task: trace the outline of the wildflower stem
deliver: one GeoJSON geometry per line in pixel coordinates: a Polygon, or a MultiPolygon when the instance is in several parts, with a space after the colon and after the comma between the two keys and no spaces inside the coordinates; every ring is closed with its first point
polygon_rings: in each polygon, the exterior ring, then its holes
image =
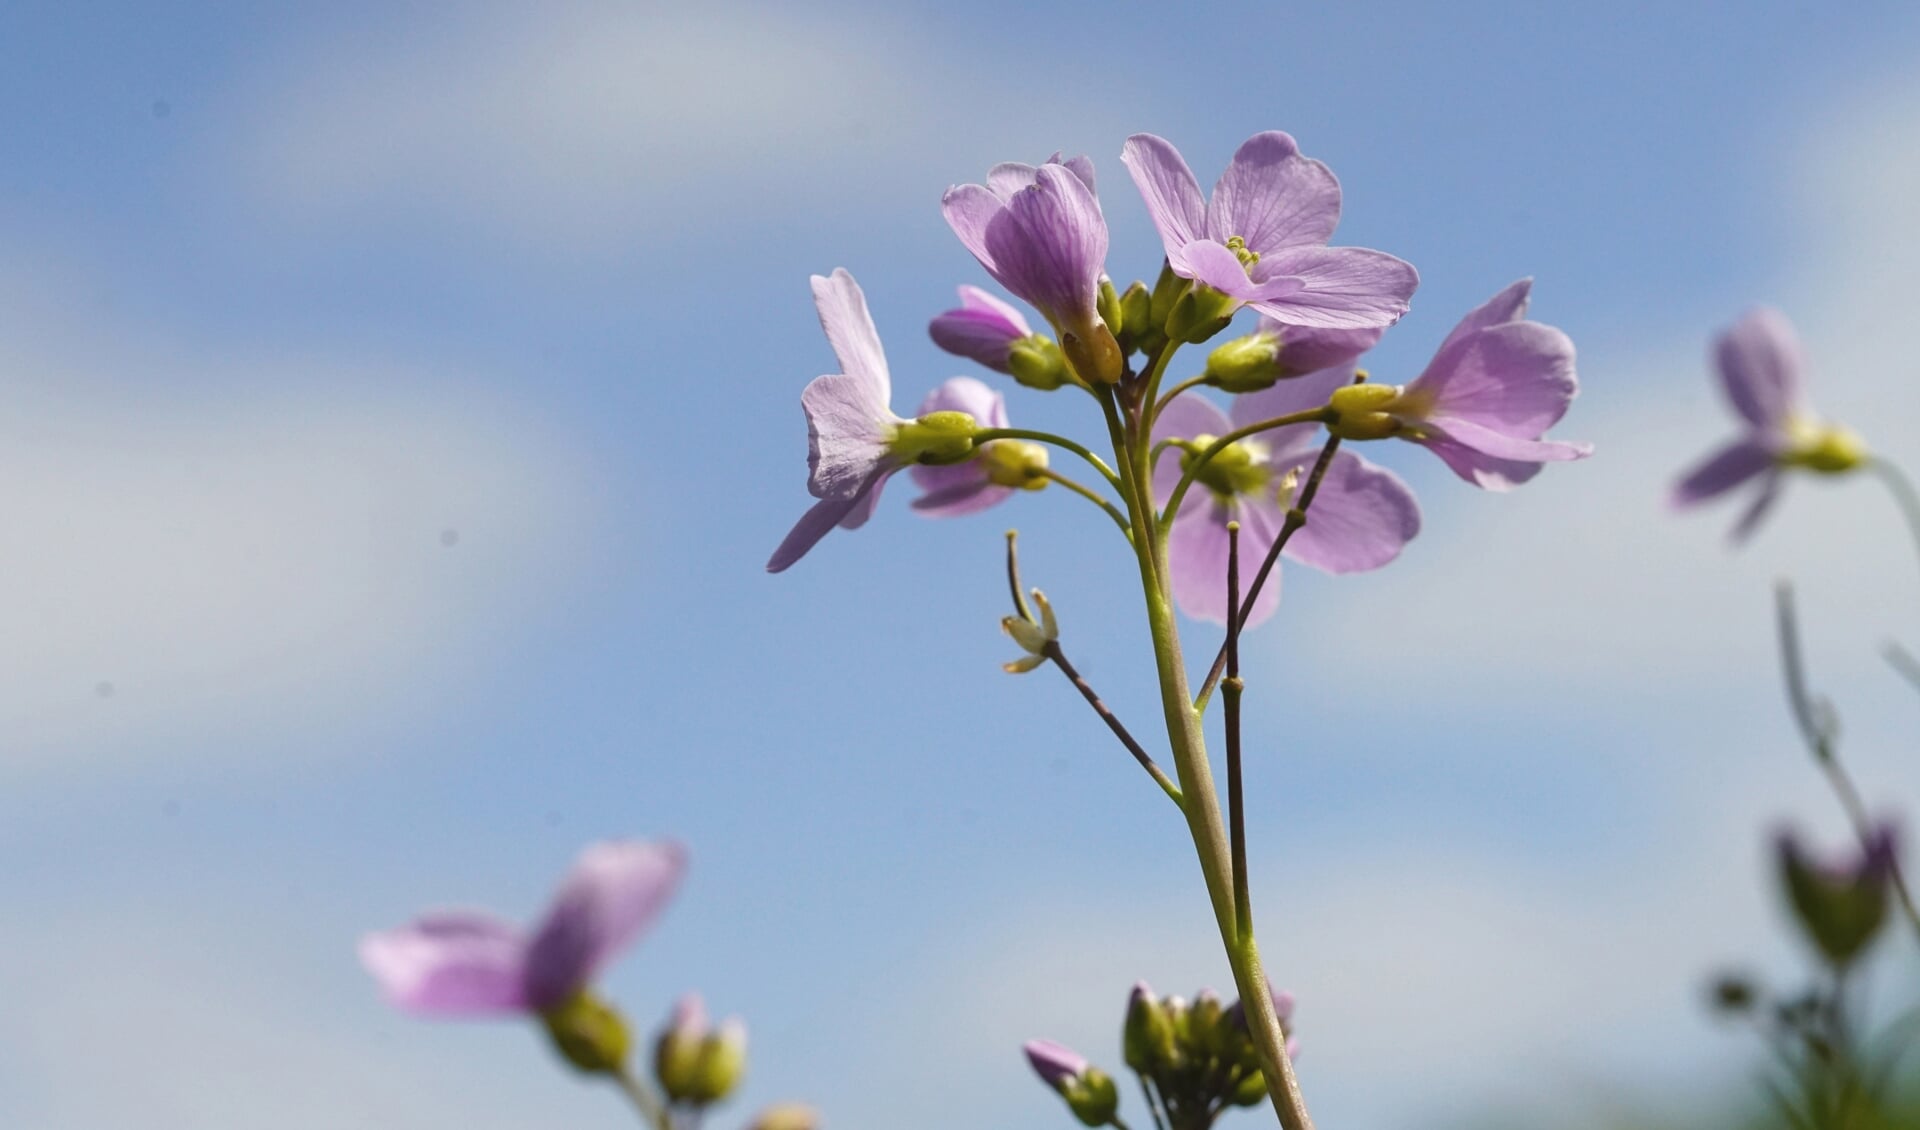
{"type": "Polygon", "coordinates": [[[1158,536],[1159,528],[1136,467],[1144,468],[1148,446],[1143,435],[1129,448],[1111,392],[1102,397],[1117,454],[1132,480],[1128,503],[1135,530],[1134,547],[1141,578],[1168,734],[1188,825],[1223,944],[1259,1055],[1271,1102],[1284,1130],[1313,1130],[1285,1045],[1285,1040],[1252,930],[1242,930],[1234,893],[1231,850],[1205,746],[1199,711],[1192,704],[1173,608],[1165,540],[1158,536]]]}
{"type": "Polygon", "coordinates": [[[1900,644],[1896,642],[1888,642],[1883,649],[1883,654],[1891,666],[1917,690],[1920,690],[1920,660],[1900,644]]]}
{"type": "Polygon", "coordinates": [[[1158,398],[1152,407],[1148,420],[1148,430],[1151,431],[1152,426],[1160,414],[1172,400],[1182,393],[1205,384],[1207,377],[1206,372],[1178,383],[1166,393],[1158,398]]]}
{"type": "MultiPolygon", "coordinates": [[[[1236,628],[1244,628],[1245,613],[1252,608],[1255,600],[1277,563],[1284,548],[1295,532],[1306,524],[1308,512],[1340,443],[1339,437],[1329,437],[1312,467],[1294,506],[1289,508],[1277,537],[1267,554],[1240,604],[1240,614],[1233,619],[1236,628]]],[[[1228,645],[1223,643],[1194,702],[1194,709],[1203,714],[1210,695],[1220,680],[1228,662],[1228,645]]]]}
{"type": "Polygon", "coordinates": [[[1016,428],[986,428],[975,432],[973,438],[976,445],[999,439],[1018,439],[1049,444],[1070,452],[1080,457],[1097,471],[1117,490],[1123,489],[1121,480],[1106,462],[1085,446],[1067,438],[1048,432],[1016,428]]]}
{"type": "Polygon", "coordinates": [[[1041,468],[1038,473],[1043,477],[1081,496],[1104,510],[1119,528],[1123,535],[1130,539],[1132,535],[1130,525],[1125,516],[1112,503],[1082,484],[1049,468],[1041,468]]]}
{"type": "Polygon", "coordinates": [[[1330,423],[1338,417],[1330,407],[1323,406],[1262,421],[1232,431],[1216,439],[1198,454],[1189,465],[1169,498],[1160,521],[1162,526],[1170,526],[1185,495],[1199,473],[1209,461],[1233,443],[1258,433],[1281,427],[1310,423],[1330,423]]]}
{"type": "Polygon", "coordinates": [[[1143,376],[1142,390],[1137,404],[1140,411],[1141,432],[1148,435],[1158,411],[1158,390],[1170,361],[1179,348],[1180,342],[1168,341],[1154,356],[1143,376]]]}
{"type": "Polygon", "coordinates": [[[1236,928],[1240,937],[1252,937],[1252,926],[1247,862],[1242,773],[1241,696],[1245,685],[1239,674],[1239,524],[1231,521],[1228,525],[1229,544],[1228,579],[1227,675],[1222,687],[1228,783],[1230,844],[1236,914],[1236,928]]]}
{"type": "MultiPolygon", "coordinates": [[[[1830,703],[1811,694],[1807,685],[1791,582],[1780,580],[1776,587],[1777,624],[1788,703],[1804,740],[1864,847],[1871,847],[1874,829],[1860,792],[1837,754],[1837,721],[1830,703]]],[[[1897,858],[1889,860],[1891,883],[1916,937],[1920,937],[1920,914],[1897,858]]]]}
{"type": "Polygon", "coordinates": [[[1184,807],[1182,793],[1178,785],[1163,771],[1066,657],[1057,640],[1049,641],[1041,652],[1057,666],[1126,748],[1176,805],[1184,807]]]}
{"type": "Polygon", "coordinates": [[[1920,553],[1920,493],[1909,478],[1893,463],[1877,456],[1868,461],[1868,465],[1887,487],[1903,516],[1916,551],[1920,553]]]}
{"type": "Polygon", "coordinates": [[[1019,570],[1017,552],[1017,530],[1010,529],[1006,533],[1007,550],[1006,555],[1006,568],[1012,599],[1016,614],[1030,622],[1034,622],[1034,617],[1027,603],[1019,570]]]}
{"type": "Polygon", "coordinates": [[[1157,1130],[1169,1130],[1166,1118],[1162,1112],[1149,1075],[1140,1072],[1137,1076],[1139,1081],[1142,1095],[1157,1130]]]}
{"type": "Polygon", "coordinates": [[[645,1121],[654,1130],[673,1130],[671,1118],[665,1107],[653,1093],[648,1085],[632,1073],[631,1069],[624,1064],[610,1074],[616,1083],[645,1121]]]}

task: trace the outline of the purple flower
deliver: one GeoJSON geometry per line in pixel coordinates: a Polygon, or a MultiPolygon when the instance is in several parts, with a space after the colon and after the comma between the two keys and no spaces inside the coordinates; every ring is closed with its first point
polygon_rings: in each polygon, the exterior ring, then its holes
{"type": "MultiPolygon", "coordinates": [[[[977,445],[972,456],[958,463],[914,465],[910,474],[925,493],[911,503],[914,510],[932,517],[956,517],[978,512],[1008,498],[1016,489],[1038,489],[1047,485],[1044,472],[1048,465],[1046,449],[1038,444],[1016,440],[996,440],[977,445]]],[[[983,427],[1000,428],[1009,426],[1003,395],[977,379],[955,376],[933,390],[919,408],[922,417],[938,412],[956,411],[967,414],[983,427]]]]}
{"type": "Polygon", "coordinates": [[[1801,381],[1803,357],[1791,324],[1777,310],[1762,308],[1752,311],[1716,340],[1714,355],[1722,390],[1744,425],[1744,431],[1682,477],[1671,494],[1671,505],[1683,509],[1727,492],[1750,480],[1759,481],[1759,489],[1732,531],[1733,541],[1745,540],[1776,501],[1785,469],[1796,467],[1827,473],[1840,473],[1857,467],[1867,456],[1857,438],[1843,428],[1821,422],[1805,405],[1801,381]]]}
{"type": "Polygon", "coordinates": [[[1341,195],[1338,182],[1323,163],[1302,157],[1293,138],[1280,131],[1258,133],[1243,144],[1215,186],[1210,201],[1202,198],[1197,180],[1176,148],[1151,133],[1129,137],[1122,157],[1145,200],[1173,270],[1289,325],[1330,329],[1365,329],[1390,325],[1405,313],[1419,278],[1412,265],[1377,250],[1326,247],[1340,217],[1341,195]]]}
{"type": "MultiPolygon", "coordinates": [[[[1203,466],[1174,520],[1168,542],[1174,597],[1187,616],[1224,623],[1227,617],[1228,522],[1239,521],[1243,594],[1280,532],[1286,512],[1320,450],[1316,425],[1304,424],[1270,430],[1235,442],[1203,466]]],[[[1283,555],[1335,574],[1372,569],[1390,563],[1420,528],[1420,510],[1409,489],[1396,475],[1344,450],[1334,457],[1313,503],[1309,521],[1290,538],[1283,555]]],[[[1153,472],[1156,497],[1165,504],[1197,451],[1231,430],[1325,404],[1329,395],[1352,378],[1351,368],[1328,370],[1282,382],[1264,392],[1235,398],[1230,416],[1199,396],[1184,393],[1166,406],[1154,426],[1153,441],[1186,440],[1194,451],[1164,454],[1153,472]]],[[[1264,584],[1247,617],[1248,626],[1264,620],[1278,604],[1279,588],[1277,572],[1264,584]]]]}
{"type": "Polygon", "coordinates": [[[830,277],[812,276],[811,283],[821,323],[841,366],[841,373],[816,377],[801,394],[809,429],[809,491],[819,500],[798,522],[767,563],[768,572],[782,572],[803,556],[835,526],[855,530],[871,517],[887,479],[905,464],[892,450],[891,440],[904,421],[890,410],[890,378],[882,347],[859,285],[845,269],[836,269],[830,277]]]}
{"type": "Polygon", "coordinates": [[[1010,163],[995,166],[984,185],[972,184],[949,187],[943,198],[943,213],[961,242],[1002,286],[1040,311],[1056,329],[1062,350],[1084,380],[1112,382],[1118,379],[1124,364],[1111,332],[1097,314],[1098,295],[1108,244],[1108,230],[1094,190],[1092,164],[1082,156],[1063,162],[1057,157],[1039,167],[1010,163]]]}
{"type": "Polygon", "coordinates": [[[1333,368],[1349,366],[1383,337],[1386,327],[1357,330],[1315,328],[1289,325],[1262,315],[1253,333],[1216,347],[1209,356],[1207,366],[1209,383],[1227,392],[1242,393],[1262,390],[1281,380],[1333,368]]]}
{"type": "Polygon", "coordinates": [[[1532,280],[1521,279],[1466,316],[1450,333],[1420,376],[1403,388],[1362,384],[1338,391],[1331,400],[1344,416],[1332,429],[1348,439],[1374,439],[1395,436],[1425,445],[1464,480],[1488,490],[1505,491],[1534,477],[1546,462],[1576,460],[1592,454],[1589,444],[1545,440],[1544,432],[1562,418],[1578,390],[1572,341],[1558,328],[1524,320],[1532,280]]]}
{"type": "Polygon", "coordinates": [[[674,842],[607,841],[587,847],[561,885],[547,913],[530,934],[485,913],[460,911],[430,912],[406,927],[367,935],[359,945],[359,958],[397,1008],[420,1015],[446,1017],[544,1013],[565,1003],[587,985],[596,973],[644,932],[671,896],[685,867],[685,851],[674,842]]]}
{"type": "Polygon", "coordinates": [[[929,326],[930,335],[937,346],[950,353],[969,358],[1000,373],[1012,373],[1009,358],[1014,343],[1033,334],[1022,314],[1014,307],[980,288],[962,284],[958,289],[962,306],[936,316],[929,326]]]}
{"type": "Polygon", "coordinates": [[[1057,1090],[1064,1090],[1069,1082],[1081,1076],[1088,1068],[1088,1061],[1070,1048],[1051,1040],[1035,1040],[1025,1043],[1023,1050],[1032,1068],[1047,1085],[1057,1090]]]}
{"type": "Polygon", "coordinates": [[[1891,882],[1897,870],[1897,834],[1893,824],[1884,822],[1864,833],[1861,844],[1844,859],[1813,858],[1790,827],[1776,833],[1776,849],[1787,893],[1800,924],[1817,947],[1837,966],[1844,966],[1865,950],[1886,920],[1891,882]]]}

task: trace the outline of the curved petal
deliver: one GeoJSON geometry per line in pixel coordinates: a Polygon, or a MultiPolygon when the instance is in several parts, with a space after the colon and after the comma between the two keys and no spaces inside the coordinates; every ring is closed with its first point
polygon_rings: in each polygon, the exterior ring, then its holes
{"type": "Polygon", "coordinates": [[[1545,464],[1535,461],[1517,461],[1498,458],[1455,441],[1443,433],[1435,432],[1419,442],[1439,458],[1461,479],[1482,489],[1497,492],[1505,492],[1536,477],[1545,464]]]}
{"type": "MultiPolygon", "coordinates": [[[[1187,439],[1202,435],[1221,436],[1232,430],[1233,425],[1227,414],[1203,397],[1192,393],[1183,393],[1166,404],[1155,421],[1151,436],[1154,445],[1168,439],[1187,439]]],[[[1182,475],[1180,452],[1176,450],[1164,451],[1153,468],[1153,485],[1156,502],[1163,504],[1169,499],[1182,475]]],[[[1189,491],[1182,508],[1189,508],[1206,492],[1197,488],[1189,491]]]]}
{"type": "Polygon", "coordinates": [[[1790,322],[1779,311],[1768,308],[1754,309],[1715,341],[1715,358],[1723,389],[1734,409],[1751,424],[1768,430],[1780,426],[1798,410],[1801,400],[1800,375],[1803,369],[1802,352],[1790,322]]]}
{"type": "Polygon", "coordinates": [[[1258,422],[1325,406],[1334,391],[1352,382],[1355,370],[1350,365],[1324,369],[1297,377],[1282,380],[1265,390],[1236,397],[1230,410],[1234,428],[1249,426],[1258,422]]]}
{"type": "Polygon", "coordinates": [[[1203,236],[1205,231],[1206,206],[1194,175],[1175,147],[1155,135],[1142,133],[1129,137],[1123,148],[1122,159],[1140,192],[1168,254],[1203,236]]]}
{"type": "Polygon", "coordinates": [[[986,225],[985,242],[992,261],[990,268],[1002,284],[1058,323],[1072,327],[1093,320],[1098,289],[1108,247],[1108,230],[1096,200],[1080,179],[1060,165],[1042,165],[1036,171],[1035,183],[1012,196],[1002,213],[986,225]]]}
{"type": "Polygon", "coordinates": [[[1757,528],[1760,522],[1776,503],[1784,477],[1779,471],[1775,470],[1764,477],[1760,491],[1729,533],[1729,540],[1736,545],[1748,539],[1757,528]]]}
{"type": "Polygon", "coordinates": [[[889,464],[876,471],[870,486],[853,500],[853,504],[838,521],[839,528],[856,531],[869,521],[877,509],[886,485],[892,474],[899,469],[897,464],[889,464]]]}
{"type": "Polygon", "coordinates": [[[1280,350],[1278,361],[1283,374],[1292,377],[1340,366],[1350,373],[1353,362],[1379,342],[1386,330],[1385,326],[1362,329],[1326,329],[1291,325],[1263,316],[1260,321],[1260,330],[1277,335],[1280,350]]]}
{"type": "Polygon", "coordinates": [[[1592,453],[1592,445],[1583,443],[1529,439],[1498,432],[1464,419],[1450,418],[1441,425],[1442,432],[1457,443],[1498,459],[1534,463],[1572,461],[1585,458],[1592,453]]]}
{"type": "Polygon", "coordinates": [[[1336,453],[1307,512],[1308,520],[1290,539],[1283,554],[1332,574],[1376,569],[1391,562],[1420,530],[1421,513],[1411,490],[1396,474],[1348,451],[1336,453]]]}
{"type": "Polygon", "coordinates": [[[1293,138],[1284,132],[1270,131],[1257,134],[1243,143],[1214,188],[1207,216],[1208,236],[1222,242],[1238,234],[1249,248],[1263,255],[1296,245],[1324,245],[1332,235],[1340,216],[1341,194],[1337,180],[1324,164],[1301,155],[1293,138]]]}
{"type": "Polygon", "coordinates": [[[942,411],[956,411],[968,414],[982,427],[1007,427],[1007,417],[1004,395],[978,379],[963,376],[951,378],[930,391],[917,410],[920,416],[942,411]]]}
{"type": "Polygon", "coordinates": [[[1005,211],[1004,202],[989,189],[976,183],[949,187],[942,200],[943,215],[960,241],[989,272],[998,278],[998,270],[987,245],[987,231],[992,222],[1005,211]]]}
{"type": "Polygon", "coordinates": [[[1765,445],[1749,440],[1738,440],[1721,448],[1686,473],[1675,485],[1670,496],[1670,503],[1675,509],[1685,508],[1720,495],[1757,476],[1766,473],[1775,466],[1775,454],[1765,445]]]}
{"type": "MultiPolygon", "coordinates": [[[[982,474],[976,473],[966,480],[957,479],[937,489],[929,488],[927,492],[910,504],[914,511],[926,516],[942,518],[966,516],[984,510],[1005,500],[1014,493],[1013,488],[993,484],[982,474]]],[[[945,471],[953,468],[937,468],[945,471]]]]}
{"type": "Polygon", "coordinates": [[[1449,348],[1479,330],[1524,319],[1530,301],[1531,279],[1527,278],[1514,282],[1462,318],[1435,352],[1436,360],[1445,356],[1449,348]]]}
{"type": "Polygon", "coordinates": [[[1475,331],[1441,354],[1409,388],[1409,399],[1427,402],[1426,416],[1451,432],[1456,421],[1466,421],[1483,428],[1518,438],[1536,438],[1561,419],[1578,391],[1573,342],[1559,329],[1534,322],[1513,322],[1475,331]]]}
{"type": "Polygon", "coordinates": [[[1036,166],[1019,162],[1001,162],[990,169],[986,179],[986,187],[1003,202],[1019,191],[1034,184],[1036,179],[1036,166]]]}
{"type": "Polygon", "coordinates": [[[515,926],[478,912],[442,912],[424,916],[406,927],[366,935],[357,948],[363,965],[380,985],[386,998],[397,1007],[413,1014],[448,1017],[497,1015],[527,1010],[522,978],[527,945],[515,926]]]}
{"type": "Polygon", "coordinates": [[[1080,179],[1090,192],[1097,198],[1097,187],[1094,164],[1089,157],[1083,154],[1063,159],[1062,153],[1057,151],[1049,159],[1049,163],[1062,165],[1080,179]]]}
{"type": "Polygon", "coordinates": [[[1260,285],[1251,278],[1235,253],[1220,243],[1201,239],[1170,250],[1168,261],[1175,273],[1202,283],[1244,302],[1255,300],[1260,295],[1260,285]]]}
{"type": "Polygon", "coordinates": [[[883,407],[890,403],[890,378],[881,344],[861,289],[850,273],[843,268],[837,268],[830,277],[812,276],[811,281],[820,322],[841,365],[841,372],[858,380],[871,389],[871,394],[883,407]]]}
{"type": "Polygon", "coordinates": [[[966,284],[962,284],[956,288],[964,309],[995,316],[1004,321],[1017,336],[1028,336],[1032,331],[1022,312],[1016,307],[984,289],[966,284]]]}
{"type": "Polygon", "coordinates": [[[965,308],[946,311],[932,319],[929,325],[929,335],[937,347],[949,353],[970,359],[988,368],[1004,373],[1010,372],[1009,357],[1012,344],[1027,334],[1017,332],[999,315],[982,310],[965,308]]]}
{"type": "Polygon", "coordinates": [[[1362,248],[1297,246],[1266,254],[1256,266],[1263,282],[1283,277],[1298,279],[1301,289],[1285,296],[1254,300],[1255,308],[1283,322],[1307,327],[1337,329],[1367,329],[1388,326],[1404,315],[1420,280],[1412,265],[1385,253],[1362,248]]]}
{"type": "Polygon", "coordinates": [[[685,868],[685,850],[675,842],[604,841],[586,848],[567,877],[527,950],[524,984],[527,1000],[536,1010],[548,1008],[565,1000],[650,926],[672,895],[685,868]]]}
{"type": "Polygon", "coordinates": [[[801,399],[809,430],[809,492],[821,499],[849,498],[860,490],[876,466],[889,457],[886,441],[888,429],[896,419],[883,401],[876,398],[871,384],[849,374],[834,374],[817,377],[804,388],[801,399]]]}

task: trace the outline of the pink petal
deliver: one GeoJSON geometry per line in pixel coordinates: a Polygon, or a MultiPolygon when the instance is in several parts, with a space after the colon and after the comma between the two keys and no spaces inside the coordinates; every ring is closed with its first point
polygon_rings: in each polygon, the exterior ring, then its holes
{"type": "Polygon", "coordinates": [[[1325,571],[1337,574],[1375,569],[1392,562],[1421,528],[1421,513],[1412,492],[1398,476],[1344,449],[1336,454],[1307,513],[1308,522],[1291,537],[1283,554],[1325,571]]]}
{"type": "Polygon", "coordinates": [[[1739,440],[1724,446],[1685,474],[1674,487],[1670,497],[1671,506],[1685,508],[1717,496],[1757,476],[1767,473],[1775,464],[1775,454],[1768,446],[1748,440],[1739,440]]]}
{"type": "Polygon", "coordinates": [[[587,847],[565,880],[526,952],[525,997],[538,1010],[564,1001],[644,932],[670,899],[685,868],[685,851],[674,842],[606,841],[587,847]]]}
{"type": "Polygon", "coordinates": [[[359,944],[359,959],[380,985],[387,999],[401,1010],[421,1015],[448,1017],[501,1015],[528,1009],[522,985],[526,946],[517,928],[485,914],[473,912],[443,912],[422,917],[407,927],[366,935],[359,944]]]}
{"type": "Polygon", "coordinates": [[[860,287],[848,271],[842,268],[834,271],[830,277],[813,276],[811,281],[820,321],[845,374],[857,379],[870,389],[872,398],[883,406],[890,404],[890,378],[879,338],[860,287]]]}
{"type": "Polygon", "coordinates": [[[1208,236],[1223,243],[1231,236],[1239,235],[1249,248],[1263,255],[1295,245],[1324,245],[1333,233],[1340,215],[1341,195],[1337,180],[1323,163],[1301,156],[1293,138],[1280,131],[1258,133],[1242,145],[1215,186],[1208,214],[1208,236]]]}
{"type": "Polygon", "coordinates": [[[1383,252],[1345,247],[1295,246],[1264,255],[1255,270],[1263,282],[1284,277],[1298,280],[1301,289],[1286,296],[1253,301],[1257,309],[1280,321],[1306,327],[1336,329],[1368,329],[1390,325],[1404,315],[1419,281],[1417,271],[1409,264],[1383,252]]]}
{"type": "Polygon", "coordinates": [[[1492,431],[1523,438],[1536,438],[1561,419],[1578,391],[1573,342],[1559,329],[1533,322],[1512,322],[1478,330],[1444,350],[1409,388],[1432,397],[1428,417],[1450,432],[1454,421],[1467,421],[1492,431]]]}
{"type": "Polygon", "coordinates": [[[802,405],[809,429],[809,492],[821,499],[846,499],[859,491],[878,464],[888,458],[886,440],[888,428],[897,420],[870,383],[847,373],[819,376],[802,391],[802,405]]]}
{"type": "Polygon", "coordinates": [[[1478,330],[1524,319],[1530,301],[1531,279],[1522,279],[1511,284],[1462,318],[1435,352],[1436,362],[1452,347],[1478,330]]]}
{"type": "Polygon", "coordinates": [[[1130,136],[1123,149],[1122,158],[1143,198],[1168,254],[1205,234],[1206,206],[1196,179],[1177,149],[1157,136],[1145,133],[1130,136]]]}
{"type": "Polygon", "coordinates": [[[1737,412],[1756,428],[1777,429],[1795,412],[1801,401],[1800,375],[1804,366],[1800,345],[1790,323],[1779,311],[1768,308],[1754,309],[1715,341],[1715,357],[1724,392],[1737,412]]]}

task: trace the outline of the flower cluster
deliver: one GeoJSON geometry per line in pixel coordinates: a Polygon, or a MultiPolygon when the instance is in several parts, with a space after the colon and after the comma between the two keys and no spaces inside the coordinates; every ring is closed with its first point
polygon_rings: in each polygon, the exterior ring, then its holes
{"type": "MultiPolygon", "coordinates": [[[[1377,568],[1393,560],[1421,528],[1418,504],[1400,477],[1349,451],[1316,458],[1333,441],[1405,440],[1428,448],[1465,481],[1500,491],[1532,478],[1545,463],[1581,458],[1587,446],[1543,439],[1577,392],[1573,345],[1561,331],[1525,319],[1530,282],[1516,282],[1467,315],[1443,341],[1425,370],[1405,386],[1372,383],[1357,362],[1406,310],[1419,278],[1411,265],[1377,250],[1329,245],[1341,212],[1341,187],[1325,164],[1304,156],[1291,136],[1270,130],[1243,143],[1208,197],[1175,147],[1148,133],[1129,138],[1121,155],[1161,237],[1166,259],[1153,286],[1137,281],[1121,293],[1107,275],[1108,232],[1089,158],[998,164],[981,183],[949,188],[942,209],[955,234],[996,282],[1036,311],[1050,333],[1038,332],[1016,306],[978,287],[960,286],[960,306],[936,316],[928,329],[937,345],[1038,391],[1073,387],[1113,403],[1123,429],[1150,446],[1143,475],[1157,520],[1165,525],[1175,599],[1190,616],[1224,622],[1229,524],[1238,523],[1244,551],[1256,562],[1284,544],[1284,555],[1334,574],[1377,568]],[[1204,372],[1162,393],[1163,376],[1175,349],[1219,334],[1243,305],[1262,315],[1254,332],[1212,349],[1204,372]],[[1235,397],[1225,411],[1197,392],[1205,386],[1235,397]]],[[[974,378],[954,377],[928,394],[911,420],[893,413],[887,362],[859,287],[844,269],[813,280],[816,305],[842,371],[812,381],[801,397],[809,427],[809,489],[816,501],[770,558],[770,572],[789,568],[835,526],[855,529],[870,518],[888,478],[908,467],[922,492],[912,508],[935,518],[975,513],[1025,491],[1058,485],[1100,498],[1049,464],[1047,444],[1087,458],[1123,497],[1133,488],[1133,466],[1115,471],[1070,440],[1011,427],[1001,394],[974,378]]],[[[1247,624],[1271,614],[1281,589],[1269,581],[1246,611],[1247,624]]],[[[1132,540],[1142,536],[1129,513],[1102,501],[1132,540]]]]}
{"type": "MultiPolygon", "coordinates": [[[[542,1024],[559,1056],[581,1072],[614,1079],[656,1130],[697,1125],[703,1112],[735,1091],[746,1068],[746,1029],[736,1017],[711,1026],[698,994],[683,995],[654,1041],[655,1081],[666,1098],[663,1103],[629,1067],[632,1037],[624,1017],[591,987],[603,968],[646,933],[673,895],[685,870],[685,850],[675,842],[607,841],[588,846],[561,884],[545,915],[529,932],[478,910],[431,912],[402,927],[368,934],[358,947],[361,960],[391,1003],[406,1013],[437,1018],[528,1016],[542,1024]]],[[[818,1120],[809,1108],[789,1103],[769,1107],[748,1130],[814,1130],[818,1120]]]]}
{"type": "MultiPolygon", "coordinates": [[[[1212,989],[1202,989],[1190,1002],[1178,996],[1159,998],[1145,982],[1138,982],[1130,993],[1122,1034],[1125,1065],[1141,1080],[1141,1092],[1153,1108],[1154,1125],[1174,1130],[1208,1130],[1226,1109],[1256,1105],[1267,1097],[1267,1086],[1241,1001],[1226,1005],[1212,989]]],[[[1120,1126],[1118,1089],[1111,1076],[1071,1049],[1050,1040],[1034,1040],[1024,1046],[1026,1057],[1039,1078],[1062,1097],[1071,1112],[1085,1127],[1120,1126]]],[[[1292,994],[1270,991],[1273,1007],[1288,1037],[1287,1051],[1290,1058],[1298,1055],[1298,1041],[1291,1036],[1292,994]]]]}

